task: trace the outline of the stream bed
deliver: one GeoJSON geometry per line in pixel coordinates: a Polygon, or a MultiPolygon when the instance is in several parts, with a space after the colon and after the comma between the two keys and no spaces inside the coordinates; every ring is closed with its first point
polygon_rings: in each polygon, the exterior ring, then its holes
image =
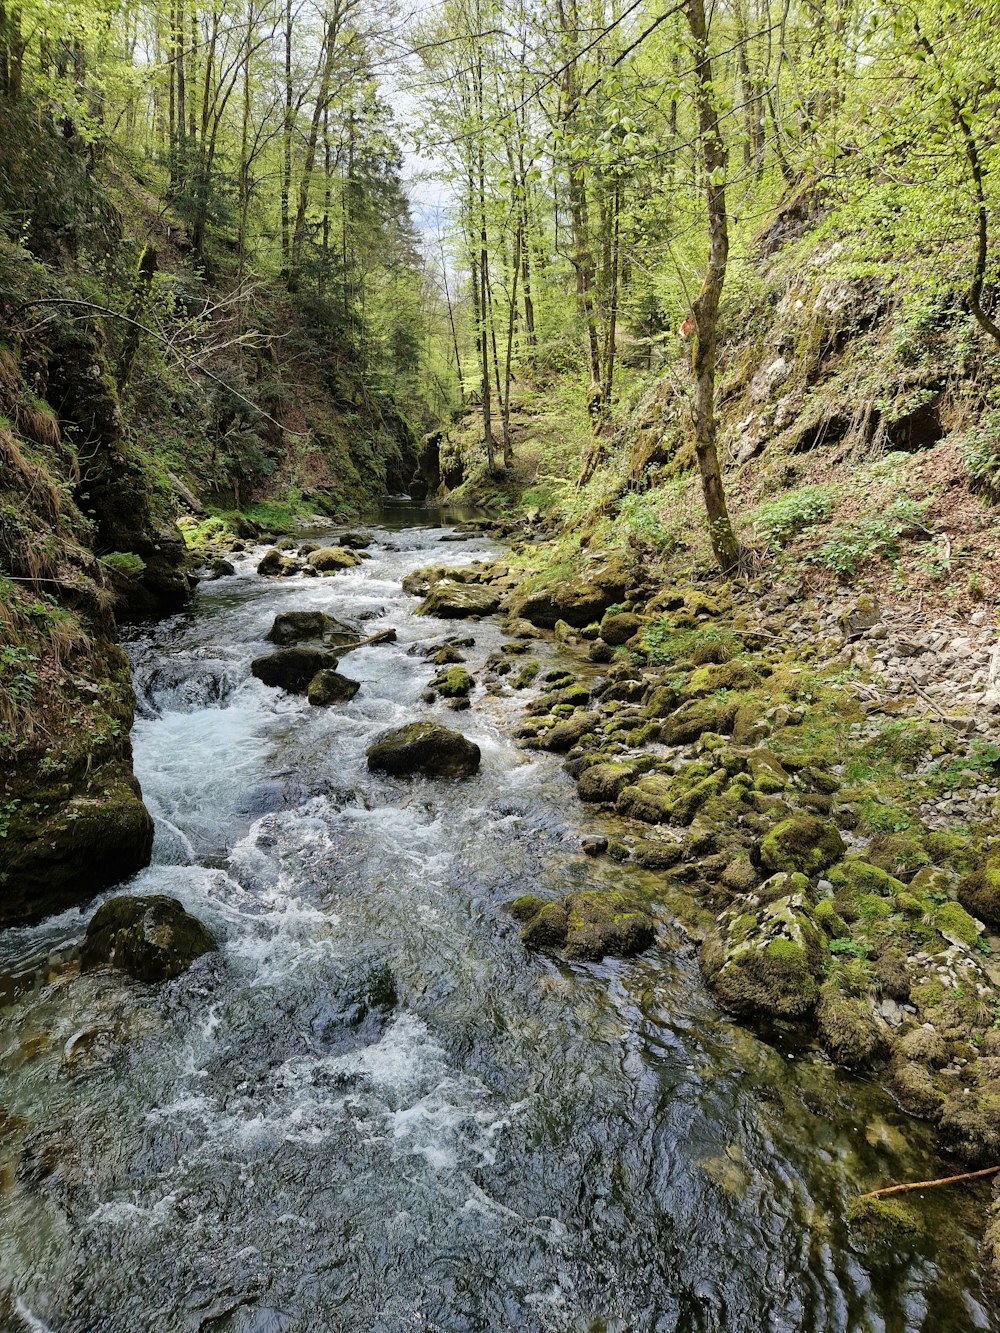
{"type": "MultiPolygon", "coordinates": [[[[523,753],[510,738],[524,699],[475,692],[470,712],[420,701],[434,668],[408,648],[458,633],[474,636],[467,663],[474,676],[503,639],[498,621],[443,622],[418,617],[399,580],[425,563],[461,564],[496,552],[487,539],[455,540],[436,511],[411,506],[384,513],[365,563],[332,579],[258,578],[257,552],[239,559],[236,576],[203,584],[187,611],[130,642],[141,708],[134,730],[135,768],[157,828],[153,862],[125,891],[174,895],[215,933],[221,949],[166,986],[148,988],[106,971],[77,976],[71,954],[98,902],[0,938],[0,1328],[44,1333],[522,1331],[854,1330],[943,1333],[999,1327],[981,1287],[976,1250],[988,1193],[933,1191],[916,1201],[927,1231],[906,1253],[864,1251],[848,1234],[844,1216],[851,1195],[884,1182],[941,1175],[928,1128],[900,1114],[876,1085],[838,1071],[812,1046],[759,1037],[722,1015],[700,982],[696,948],[665,921],[656,945],[635,961],[571,966],[526,953],[502,904],[518,895],[657,882],[650,874],[581,854],[580,837],[602,829],[552,755],[523,753]],[[276,613],[319,608],[370,633],[394,627],[399,639],[346,653],[340,669],[363,685],[351,702],[327,710],[265,687],[248,673],[276,613]],[[482,746],[481,773],[466,781],[397,780],[367,772],[365,749],[379,732],[424,716],[461,730],[482,746]]],[[[545,671],[565,660],[556,644],[532,645],[545,671]]]]}

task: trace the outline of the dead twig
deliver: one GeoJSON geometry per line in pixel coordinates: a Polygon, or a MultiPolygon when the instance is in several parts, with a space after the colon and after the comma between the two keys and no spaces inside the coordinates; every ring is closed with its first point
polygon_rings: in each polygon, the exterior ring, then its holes
{"type": "Polygon", "coordinates": [[[905,1184],[900,1184],[884,1187],[862,1194],[859,1198],[874,1198],[904,1192],[937,1187],[954,1183],[986,1177],[1000,1172],[1000,1165],[942,1178],[905,1184]]]}

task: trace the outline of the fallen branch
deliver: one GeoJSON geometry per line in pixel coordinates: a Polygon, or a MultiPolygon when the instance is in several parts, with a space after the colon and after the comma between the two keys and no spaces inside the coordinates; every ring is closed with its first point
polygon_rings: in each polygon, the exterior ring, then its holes
{"type": "Polygon", "coordinates": [[[395,628],[391,628],[379,632],[370,637],[349,645],[343,645],[340,651],[350,651],[359,647],[391,642],[396,641],[397,634],[395,628]]]}
{"type": "Polygon", "coordinates": [[[940,707],[916,682],[908,673],[905,678],[918,695],[926,701],[936,713],[940,721],[947,722],[947,716],[940,707]]]}
{"type": "Polygon", "coordinates": [[[996,1174],[1000,1171],[1000,1165],[943,1178],[885,1187],[860,1195],[859,1198],[874,1198],[904,1192],[936,1187],[969,1180],[977,1179],[996,1174]]]}

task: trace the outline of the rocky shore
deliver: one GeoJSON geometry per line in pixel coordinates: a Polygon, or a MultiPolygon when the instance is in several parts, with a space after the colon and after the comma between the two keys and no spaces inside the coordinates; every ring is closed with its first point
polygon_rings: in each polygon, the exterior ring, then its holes
{"type": "Polygon", "coordinates": [[[612,559],[568,579],[533,578],[506,563],[419,571],[408,584],[432,615],[477,616],[499,608],[509,636],[481,681],[490,692],[526,691],[525,711],[516,735],[524,747],[558,753],[605,833],[583,849],[653,873],[657,887],[612,903],[540,900],[530,895],[509,904],[528,946],[578,959],[636,952],[650,945],[652,920],[668,918],[699,941],[703,974],[721,1006],[746,1021],[795,1025],[811,1033],[835,1064],[876,1072],[906,1111],[935,1122],[943,1149],[975,1167],[1000,1161],[1000,931],[1000,750],[995,743],[1000,704],[996,631],[983,612],[964,624],[881,606],[868,596],[811,597],[791,588],[751,585],[648,587],[639,573],[612,559]],[[578,669],[543,673],[532,648],[551,634],[579,659],[578,669]]]}

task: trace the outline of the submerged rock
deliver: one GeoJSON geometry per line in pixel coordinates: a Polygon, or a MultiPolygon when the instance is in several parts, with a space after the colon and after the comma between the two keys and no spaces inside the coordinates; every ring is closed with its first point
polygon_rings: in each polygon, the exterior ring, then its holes
{"type": "Polygon", "coordinates": [[[325,670],[334,671],[338,665],[338,658],[330,653],[314,648],[291,647],[254,659],[251,665],[251,673],[267,686],[284,689],[290,693],[299,694],[306,693],[310,683],[317,673],[325,670]]]}
{"type": "Polygon", "coordinates": [[[360,637],[354,629],[333,617],[320,611],[306,610],[293,611],[277,614],[267,637],[267,641],[282,647],[312,641],[322,641],[325,645],[335,647],[347,647],[357,643],[360,637]]]}
{"type": "Polygon", "coordinates": [[[432,722],[417,722],[382,734],[367,751],[369,769],[395,775],[422,774],[428,776],[458,777],[471,775],[478,770],[481,758],[480,747],[458,733],[432,722]]]}
{"type": "Polygon", "coordinates": [[[360,688],[360,683],[331,669],[323,669],[315,674],[308,686],[307,695],[309,703],[316,706],[327,706],[351,700],[360,688]]]}
{"type": "Polygon", "coordinates": [[[441,579],[431,586],[425,598],[416,609],[417,614],[449,619],[484,616],[495,613],[499,607],[500,593],[487,586],[454,582],[449,579],[441,579]]]}
{"type": "Polygon", "coordinates": [[[186,911],[178,900],[164,895],[153,895],[145,897],[114,897],[100,907],[90,922],[81,951],[81,966],[84,971],[107,963],[140,981],[151,982],[164,981],[180,974],[198,958],[216,948],[214,939],[202,923],[186,911]]]}

